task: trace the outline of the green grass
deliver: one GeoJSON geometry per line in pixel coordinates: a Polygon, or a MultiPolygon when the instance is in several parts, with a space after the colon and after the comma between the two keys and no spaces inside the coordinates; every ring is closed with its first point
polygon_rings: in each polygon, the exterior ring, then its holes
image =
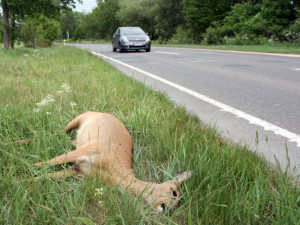
{"type": "Polygon", "coordinates": [[[296,54],[300,55],[300,43],[276,43],[261,45],[208,45],[186,44],[158,44],[157,42],[153,42],[153,46],[165,47],[169,47],[190,48],[206,49],[223,50],[241,51],[258,52],[269,53],[290,54],[296,54]]]}
{"type": "Polygon", "coordinates": [[[187,113],[184,108],[175,106],[166,95],[152,90],[122,74],[107,63],[87,52],[70,47],[59,46],[54,48],[37,50],[21,48],[13,51],[0,51],[0,142],[12,142],[22,139],[33,139],[29,145],[0,145],[0,224],[297,224],[300,218],[300,190],[285,173],[278,173],[268,167],[265,161],[246,149],[222,139],[214,129],[201,124],[198,118],[187,113]],[[30,184],[24,180],[61,169],[61,166],[40,169],[33,166],[34,162],[49,159],[73,149],[68,135],[55,136],[71,119],[85,111],[99,111],[111,113],[119,118],[131,133],[134,143],[133,168],[137,177],[142,180],[156,182],[166,181],[177,172],[189,169],[194,170],[193,175],[181,189],[183,195],[180,207],[173,212],[159,216],[153,213],[143,200],[134,197],[118,186],[106,185],[98,178],[74,177],[60,180],[42,179],[30,184]],[[44,106],[37,107],[36,103],[41,102],[49,94],[48,99],[55,99],[44,106]],[[97,188],[104,188],[103,195],[95,195],[97,188]],[[66,85],[62,87],[64,83],[71,87],[71,92],[67,92],[66,85]],[[70,102],[76,102],[76,106],[71,106],[70,102]],[[40,112],[32,112],[38,108],[40,112]]]}

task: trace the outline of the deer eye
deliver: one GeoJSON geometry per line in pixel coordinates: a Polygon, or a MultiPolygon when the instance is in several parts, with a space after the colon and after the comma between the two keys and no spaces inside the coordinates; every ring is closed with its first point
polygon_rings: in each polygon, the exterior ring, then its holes
{"type": "Polygon", "coordinates": [[[173,191],[173,196],[176,197],[177,197],[177,195],[176,191],[173,191]]]}

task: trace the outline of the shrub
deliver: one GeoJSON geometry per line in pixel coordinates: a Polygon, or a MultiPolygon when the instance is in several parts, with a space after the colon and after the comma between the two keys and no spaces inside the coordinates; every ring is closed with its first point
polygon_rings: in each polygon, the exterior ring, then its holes
{"type": "Polygon", "coordinates": [[[30,19],[23,25],[21,33],[24,43],[26,47],[47,47],[51,46],[54,40],[56,39],[60,32],[60,26],[58,22],[56,20],[48,18],[44,16],[38,16],[40,17],[30,19]]]}
{"type": "Polygon", "coordinates": [[[169,41],[169,43],[180,44],[192,44],[194,43],[194,39],[192,35],[190,30],[182,26],[178,26],[176,30],[176,32],[169,41]]]}
{"type": "Polygon", "coordinates": [[[285,41],[296,42],[300,42],[300,18],[299,18],[293,22],[286,30],[284,30],[283,34],[285,39],[287,40],[285,41]]]}

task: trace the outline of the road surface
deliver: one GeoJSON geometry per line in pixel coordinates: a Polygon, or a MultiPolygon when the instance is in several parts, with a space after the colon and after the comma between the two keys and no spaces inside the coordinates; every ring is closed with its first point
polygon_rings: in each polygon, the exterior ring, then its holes
{"type": "Polygon", "coordinates": [[[141,52],[113,53],[110,45],[97,45],[77,44],[74,46],[88,50],[107,61],[126,74],[158,90],[167,92],[171,99],[179,105],[184,105],[188,111],[198,115],[201,121],[217,128],[223,136],[237,143],[246,144],[254,151],[263,156],[274,166],[278,160],[283,171],[289,164],[286,153],[287,148],[290,161],[290,167],[289,172],[295,175],[300,175],[300,56],[290,55],[262,54],[229,51],[171,48],[153,47],[150,53],[141,52]]]}

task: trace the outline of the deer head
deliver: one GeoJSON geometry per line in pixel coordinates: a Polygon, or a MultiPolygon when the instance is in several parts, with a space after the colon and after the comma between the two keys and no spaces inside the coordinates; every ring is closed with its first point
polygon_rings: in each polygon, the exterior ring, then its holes
{"type": "Polygon", "coordinates": [[[150,190],[151,190],[149,194],[146,199],[147,203],[151,204],[155,211],[159,213],[163,213],[168,209],[174,210],[179,204],[179,202],[181,195],[179,187],[185,180],[191,177],[192,173],[190,170],[177,174],[174,179],[160,184],[155,184],[152,189],[151,187],[150,190]]]}

